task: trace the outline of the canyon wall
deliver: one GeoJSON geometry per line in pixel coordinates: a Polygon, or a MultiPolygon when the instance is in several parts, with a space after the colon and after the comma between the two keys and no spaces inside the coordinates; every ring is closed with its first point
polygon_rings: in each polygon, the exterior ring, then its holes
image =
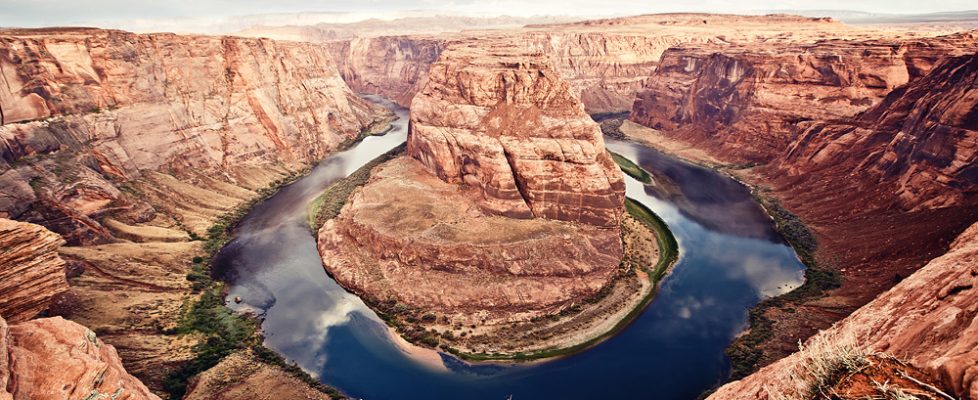
{"type": "Polygon", "coordinates": [[[59,250],[69,266],[68,291],[51,312],[91,327],[116,348],[130,371],[159,394],[169,373],[195,358],[195,337],[174,335],[194,291],[188,277],[206,254],[202,241],[227,213],[261,196],[265,188],[283,182],[353,138],[381,126],[390,113],[357,97],[343,81],[325,45],[253,39],[130,33],[95,29],[46,29],[0,31],[0,107],[4,117],[0,132],[0,217],[36,222],[63,236],[69,245],[59,250]]]}
{"type": "Polygon", "coordinates": [[[160,400],[138,380],[127,373],[115,349],[97,338],[94,332],[78,324],[57,317],[40,319],[9,325],[0,317],[0,400],[48,400],[104,398],[136,400],[160,400]]]}
{"type": "Polygon", "coordinates": [[[951,394],[960,399],[978,399],[978,321],[975,317],[978,310],[978,223],[962,233],[950,246],[948,253],[935,259],[900,283],[851,315],[811,339],[830,343],[836,350],[828,349],[817,354],[812,351],[801,351],[771,364],[745,379],[727,384],[711,395],[708,399],[760,399],[797,398],[808,391],[813,379],[808,368],[819,357],[837,357],[839,349],[850,347],[867,354],[882,352],[899,358],[926,372],[933,381],[953,390],[951,394]]]}
{"type": "Polygon", "coordinates": [[[712,147],[726,159],[741,162],[767,162],[781,154],[794,138],[793,132],[799,122],[847,119],[877,104],[891,91],[926,73],[933,65],[945,57],[965,54],[978,50],[974,34],[914,40],[827,40],[810,44],[762,43],[728,46],[704,45],[682,45],[664,53],[658,71],[633,105],[631,120],[650,127],[670,132],[670,136],[712,147]]]}
{"type": "Polygon", "coordinates": [[[477,201],[483,208],[495,214],[519,218],[540,217],[617,228],[620,224],[624,198],[624,183],[621,173],[605,149],[601,130],[589,117],[575,94],[543,54],[505,43],[475,42],[470,45],[459,45],[444,53],[439,61],[432,66],[429,83],[413,100],[407,152],[441,179],[474,190],[477,201]]]}
{"type": "Polygon", "coordinates": [[[13,323],[25,321],[48,309],[52,298],[68,290],[65,274],[65,262],[58,256],[57,249],[65,242],[59,236],[38,225],[0,218],[0,315],[13,323]]]}
{"type": "Polygon", "coordinates": [[[349,85],[359,91],[382,94],[407,107],[414,95],[423,88],[428,71],[440,52],[456,43],[475,40],[502,41],[547,54],[557,69],[580,97],[589,113],[628,111],[631,107],[635,96],[643,89],[653,75],[664,52],[671,47],[687,43],[726,45],[732,42],[783,41],[796,36],[812,40],[827,32],[845,31],[842,25],[827,20],[787,16],[746,16],[691,14],[673,14],[633,17],[565,24],[536,25],[505,31],[465,32],[432,36],[421,35],[365,37],[329,42],[332,53],[340,64],[340,70],[349,85]]]}
{"type": "Polygon", "coordinates": [[[377,111],[358,97],[344,84],[325,46],[245,38],[180,36],[168,34],[139,35],[118,31],[87,29],[51,29],[45,30],[4,31],[0,37],[0,102],[4,121],[0,131],[0,184],[7,189],[0,199],[0,215],[40,223],[63,235],[71,243],[99,243],[111,240],[111,232],[98,222],[108,213],[125,214],[121,218],[139,222],[151,219],[154,211],[135,199],[126,184],[152,170],[183,177],[204,173],[231,184],[254,180],[253,173],[266,165],[298,169],[329,154],[337,146],[368,128],[377,111]]]}
{"type": "Polygon", "coordinates": [[[433,64],[450,40],[424,36],[383,36],[368,38],[358,38],[342,41],[331,42],[326,44],[338,64],[338,68],[344,80],[350,87],[359,92],[379,94],[405,107],[409,107],[414,96],[425,84],[431,64],[433,64]]]}
{"type": "Polygon", "coordinates": [[[822,269],[839,273],[842,287],[828,291],[828,296],[786,301],[759,314],[771,324],[762,330],[767,337],[751,348],[740,347],[754,336],[736,341],[735,352],[754,367],[764,366],[795,350],[795,343],[840,320],[945,251],[953,238],[978,218],[978,176],[976,172],[975,65],[978,36],[968,33],[935,38],[882,41],[828,41],[805,46],[791,45],[713,48],[686,45],[667,51],[648,91],[636,102],[631,119],[657,129],[655,135],[694,147],[728,164],[728,171],[758,188],[758,196],[797,215],[811,229],[819,246],[814,259],[822,269]]]}

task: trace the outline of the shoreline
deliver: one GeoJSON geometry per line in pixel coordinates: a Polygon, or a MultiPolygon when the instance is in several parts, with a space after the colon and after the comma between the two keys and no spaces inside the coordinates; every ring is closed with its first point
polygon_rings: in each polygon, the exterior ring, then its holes
{"type": "Polygon", "coordinates": [[[776,309],[789,303],[803,303],[841,285],[841,278],[836,270],[822,265],[816,259],[819,248],[811,228],[792,212],[781,206],[777,198],[765,195],[771,189],[745,181],[744,176],[732,172],[749,168],[737,168],[737,165],[722,162],[700,150],[674,139],[663,136],[659,131],[625,119],[620,130],[621,138],[655,150],[686,163],[712,170],[737,182],[747,188],[755,202],[774,224],[774,228],[792,250],[797,260],[805,266],[804,273],[805,280],[800,286],[788,292],[762,300],[748,309],[748,326],[737,334],[724,351],[731,362],[731,371],[727,381],[741,378],[757,370],[761,352],[759,348],[770,338],[773,321],[766,314],[768,310],[776,309]]]}
{"type": "MultiPolygon", "coordinates": [[[[505,364],[543,362],[574,354],[590,348],[619,333],[637,318],[655,298],[661,281],[678,261],[678,245],[665,223],[650,210],[629,198],[625,212],[639,222],[656,244],[657,259],[629,270],[609,284],[607,292],[598,298],[586,302],[598,306],[576,309],[569,315],[544,319],[542,325],[523,326],[528,329],[558,329],[556,337],[544,341],[542,345],[530,345],[516,344],[517,349],[501,353],[473,353],[458,349],[452,342],[419,342],[421,338],[409,339],[404,337],[405,326],[393,316],[387,315],[384,308],[357,294],[383,322],[392,336],[391,341],[404,353],[413,356],[424,364],[437,367],[442,363],[439,357],[436,363],[433,357],[441,353],[451,355],[461,361],[469,363],[505,364]],[[575,318],[583,317],[578,324],[587,326],[583,330],[577,325],[568,330],[569,324],[575,324],[575,318]],[[609,317],[603,317],[599,314],[609,311],[613,314],[609,317]]],[[[393,156],[395,152],[380,157],[367,163],[345,179],[338,181],[328,188],[307,207],[310,227],[315,233],[328,220],[335,218],[348,199],[349,194],[367,181],[373,168],[393,156]]],[[[539,324],[535,321],[527,324],[539,324]]]]}

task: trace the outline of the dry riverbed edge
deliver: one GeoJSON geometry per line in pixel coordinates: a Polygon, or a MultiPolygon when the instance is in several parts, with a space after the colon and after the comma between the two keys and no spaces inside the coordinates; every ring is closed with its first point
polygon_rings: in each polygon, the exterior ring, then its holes
{"type": "MultiPolygon", "coordinates": [[[[509,341],[487,332],[486,338],[506,351],[474,351],[464,346],[449,330],[439,328],[424,310],[405,309],[403,305],[383,302],[364,294],[359,295],[400,337],[391,340],[409,354],[417,352],[412,346],[443,351],[469,362],[517,362],[538,361],[567,355],[587,349],[618,333],[637,317],[654,298],[659,284],[678,259],[678,245],[665,223],[650,210],[628,198],[622,230],[625,253],[621,271],[612,284],[596,296],[558,314],[525,323],[518,323],[496,331],[522,332],[522,338],[509,341]],[[551,336],[546,340],[526,341],[535,335],[551,336]]],[[[333,184],[308,206],[310,228],[315,231],[327,221],[337,217],[352,193],[368,181],[374,168],[396,157],[403,152],[403,148],[397,148],[363,166],[348,177],[333,184]]]]}

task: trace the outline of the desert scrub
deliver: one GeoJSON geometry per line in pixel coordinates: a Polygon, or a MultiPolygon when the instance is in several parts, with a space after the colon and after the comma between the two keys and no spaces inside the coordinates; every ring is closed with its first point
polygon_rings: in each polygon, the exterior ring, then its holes
{"type": "Polygon", "coordinates": [[[641,167],[625,157],[617,153],[609,151],[612,157],[621,170],[630,176],[643,183],[648,184],[652,182],[652,177],[648,172],[641,167]]]}
{"type": "Polygon", "coordinates": [[[345,178],[338,180],[330,186],[307,206],[307,219],[310,229],[315,233],[327,221],[338,216],[342,208],[346,203],[350,195],[357,188],[365,184],[369,179],[373,168],[402,154],[406,148],[406,144],[402,144],[365,164],[345,178]]]}

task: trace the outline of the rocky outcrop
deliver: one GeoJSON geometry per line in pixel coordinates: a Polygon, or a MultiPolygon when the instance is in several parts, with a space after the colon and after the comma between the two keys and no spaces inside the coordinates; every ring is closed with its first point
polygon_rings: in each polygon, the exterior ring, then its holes
{"type": "Polygon", "coordinates": [[[125,399],[159,399],[140,382],[126,372],[114,348],[98,339],[94,332],[78,324],[56,317],[28,321],[10,326],[0,317],[0,399],[25,400],[52,400],[102,398],[125,399]]]}
{"type": "Polygon", "coordinates": [[[609,227],[619,227],[624,197],[624,183],[621,173],[605,149],[600,129],[587,115],[577,97],[544,55],[511,45],[481,42],[471,45],[461,45],[446,51],[432,69],[429,82],[412,103],[411,125],[408,140],[408,154],[421,162],[425,168],[446,182],[462,185],[482,208],[490,213],[519,218],[539,217],[609,227]]]}
{"type": "Polygon", "coordinates": [[[586,114],[579,100],[545,56],[505,42],[481,41],[453,46],[433,65],[425,88],[413,99],[406,155],[377,166],[363,186],[352,193],[338,216],[327,221],[319,231],[318,245],[325,267],[338,282],[396,323],[402,335],[427,346],[443,345],[464,353],[531,354],[549,348],[573,347],[602,334],[646,296],[651,287],[633,272],[622,271],[623,176],[605,149],[599,128],[586,114]]]}
{"type": "Polygon", "coordinates": [[[138,203],[125,183],[144,176],[144,171],[161,171],[181,177],[203,172],[236,185],[247,179],[245,172],[264,165],[297,169],[321,158],[368,127],[375,116],[374,108],[355,95],[343,82],[325,46],[228,37],[198,37],[167,34],[138,35],[125,32],[90,29],[51,29],[45,30],[4,31],[0,38],[0,70],[5,78],[0,83],[3,125],[0,129],[0,183],[6,189],[0,199],[0,215],[38,222],[64,235],[70,243],[95,243],[109,241],[112,233],[98,222],[108,213],[123,214],[120,218],[133,223],[153,219],[153,210],[138,203]]]}
{"type": "MultiPolygon", "coordinates": [[[[958,399],[978,399],[978,293],[978,224],[974,224],[960,235],[951,245],[948,253],[931,261],[927,265],[848,317],[809,340],[831,343],[839,348],[850,346],[864,353],[883,352],[906,361],[929,374],[932,380],[952,389],[958,399]]],[[[811,377],[805,364],[813,362],[811,351],[801,351],[764,368],[743,380],[730,383],[720,388],[710,399],[772,399],[804,393],[811,377]]]]}
{"type": "Polygon", "coordinates": [[[470,323],[478,316],[491,324],[511,322],[558,311],[595,293],[608,284],[616,272],[622,251],[618,230],[535,219],[512,219],[487,213],[454,185],[446,183],[433,176],[416,160],[402,157],[376,168],[369,184],[353,194],[339,217],[328,221],[319,232],[319,249],[325,265],[339,283],[376,304],[392,299],[426,312],[434,312],[470,323]],[[393,197],[400,200],[393,204],[388,200],[393,197]]]}
{"type": "Polygon", "coordinates": [[[64,242],[62,238],[42,227],[37,225],[0,218],[0,314],[6,317],[10,322],[15,323],[27,320],[48,309],[52,298],[68,290],[67,282],[65,278],[65,262],[59,257],[57,250],[64,242]]]}
{"type": "Polygon", "coordinates": [[[829,40],[808,44],[760,43],[734,46],[684,45],[666,51],[656,73],[633,106],[632,119],[644,125],[669,132],[670,136],[700,143],[722,153],[726,159],[742,162],[767,162],[782,154],[792,142],[797,125],[804,121],[845,120],[879,103],[891,91],[926,73],[941,59],[978,50],[974,34],[931,39],[854,41],[850,40],[829,40]]]}

